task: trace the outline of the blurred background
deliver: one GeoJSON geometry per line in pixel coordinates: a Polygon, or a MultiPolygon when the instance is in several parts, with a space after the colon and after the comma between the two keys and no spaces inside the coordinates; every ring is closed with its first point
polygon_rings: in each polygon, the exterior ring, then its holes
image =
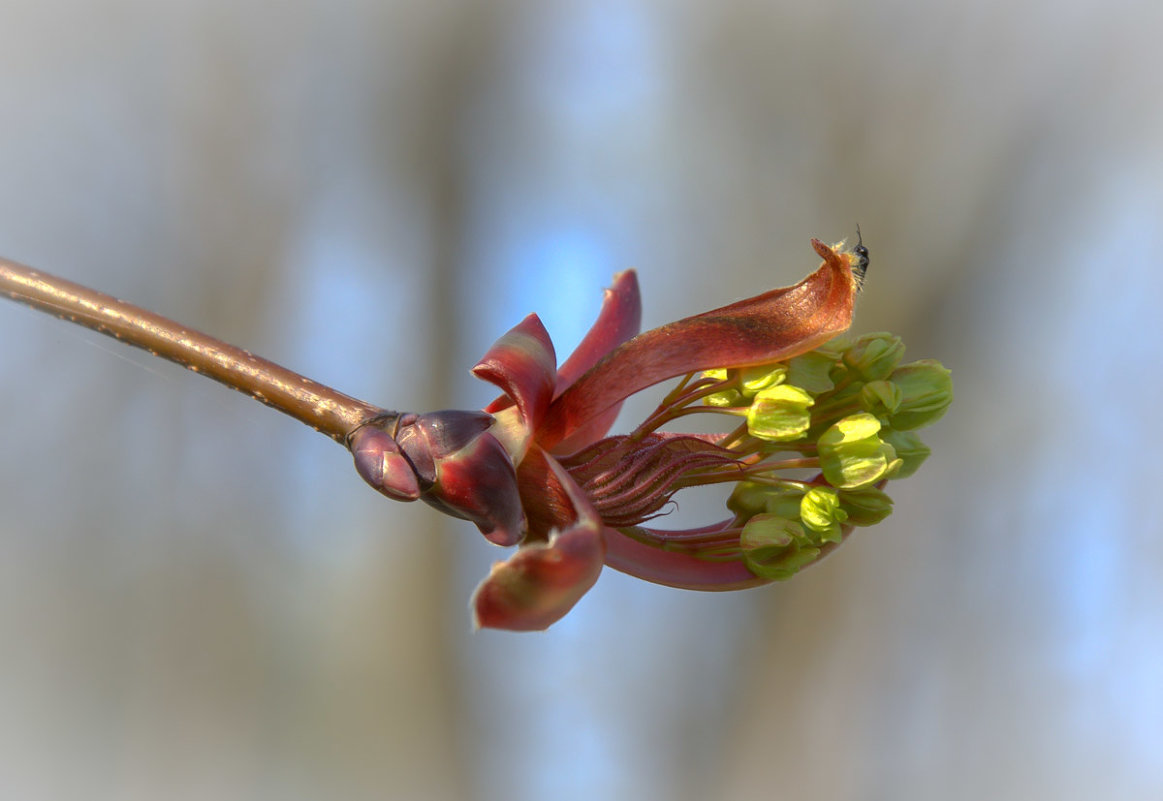
{"type": "MultiPolygon", "coordinates": [[[[470,631],[467,597],[500,552],[468,525],[371,493],[335,444],[239,395],[106,339],[6,302],[0,306],[0,797],[7,799],[751,799],[1071,799],[1163,797],[1163,525],[1148,507],[1159,483],[1163,271],[1156,256],[1163,222],[1163,5],[1129,1],[925,3],[584,0],[557,2],[6,0],[0,8],[0,254],[150,307],[367,400],[407,410],[482,406],[493,394],[466,369],[523,314],[538,311],[564,357],[591,322],[612,273],[639,268],[647,328],[797,280],[818,264],[808,239],[840,240],[860,226],[873,259],[853,330],[901,333],[913,358],[938,357],[954,370],[957,404],[925,437],[935,454],[916,477],[895,486],[895,514],[792,582],[736,594],[681,593],[607,572],[571,615],[543,636],[470,631]]],[[[630,404],[624,422],[653,404],[630,404]]]]}

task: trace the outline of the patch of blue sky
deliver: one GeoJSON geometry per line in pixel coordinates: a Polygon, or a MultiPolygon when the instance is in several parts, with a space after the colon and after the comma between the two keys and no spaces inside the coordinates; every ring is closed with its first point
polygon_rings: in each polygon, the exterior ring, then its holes
{"type": "Polygon", "coordinates": [[[1120,753],[1149,757],[1163,752],[1163,642],[1157,622],[1163,598],[1158,579],[1163,561],[1163,525],[1148,507],[1158,484],[1158,455],[1163,449],[1163,429],[1146,423],[1156,416],[1158,400],[1163,394],[1163,330],[1158,321],[1159,298],[1163,296],[1163,273],[1150,255],[1163,230],[1163,202],[1157,181],[1137,170],[1108,170],[1104,185],[1084,207],[1080,225],[1071,226],[1072,240],[1053,269],[1064,301],[1057,319],[1046,321],[1048,372],[1054,386],[1040,397],[1052,399],[1046,411],[1060,435],[1041,454],[1032,476],[1033,502],[1044,510],[1035,519],[1045,556],[1043,577],[1052,615],[1049,659],[1066,681],[1080,685],[1074,701],[1078,735],[1088,738],[1118,730],[1120,753]]]}
{"type": "MultiPolygon", "coordinates": [[[[421,330],[417,307],[411,296],[417,289],[382,262],[384,256],[322,205],[304,226],[297,250],[293,253],[286,296],[275,300],[285,311],[286,327],[276,335],[293,369],[356,397],[390,406],[402,403],[400,397],[377,397],[393,387],[391,376],[405,375],[421,383],[424,354],[400,345],[409,340],[405,332],[421,330]]],[[[306,432],[283,443],[281,477],[298,491],[285,493],[287,518],[296,537],[317,556],[331,554],[342,558],[343,525],[323,525],[330,515],[320,501],[328,496],[329,489],[359,481],[353,470],[340,469],[350,463],[335,443],[306,432]]],[[[379,529],[349,539],[349,544],[358,548],[365,537],[382,537],[379,529]]]]}

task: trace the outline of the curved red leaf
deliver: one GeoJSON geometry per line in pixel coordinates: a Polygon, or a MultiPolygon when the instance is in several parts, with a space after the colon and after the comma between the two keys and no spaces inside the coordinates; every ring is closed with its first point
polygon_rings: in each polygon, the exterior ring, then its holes
{"type": "Polygon", "coordinates": [[[612,286],[604,290],[602,304],[598,317],[588,332],[566,361],[560,366],[557,376],[557,395],[562,392],[614,348],[639,333],[641,322],[641,298],[635,270],[627,270],[614,274],[612,286]]]}
{"type": "Polygon", "coordinates": [[[507,397],[499,398],[484,411],[492,413],[510,405],[510,400],[516,402],[526,425],[533,429],[538,426],[551,401],[556,385],[556,355],[548,333],[536,314],[530,314],[520,323],[495,342],[472,370],[473,374],[499,387],[507,397]]]}
{"type": "Polygon", "coordinates": [[[647,331],[617,347],[569,387],[553,402],[536,436],[542,447],[553,448],[587,423],[628,396],[664,380],[695,371],[766,363],[792,357],[818,346],[850,327],[857,282],[852,271],[854,257],[813,239],[813,245],[825,261],[819,269],[799,283],[647,331]]]}
{"type": "MultiPolygon", "coordinates": [[[[635,270],[628,270],[615,274],[612,286],[604,291],[603,303],[598,318],[582,341],[558,371],[557,395],[561,394],[575,381],[614,348],[639,333],[641,322],[641,300],[635,270]]],[[[569,454],[603,438],[613,424],[621,408],[621,403],[616,403],[555,444],[551,450],[554,455],[569,454]]]]}

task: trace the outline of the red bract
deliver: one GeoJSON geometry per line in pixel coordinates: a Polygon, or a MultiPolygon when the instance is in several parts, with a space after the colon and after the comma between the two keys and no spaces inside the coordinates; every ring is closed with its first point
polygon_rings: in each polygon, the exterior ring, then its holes
{"type": "Polygon", "coordinates": [[[765,582],[738,559],[713,559],[695,549],[674,550],[671,546],[686,539],[709,542],[732,522],[685,532],[657,531],[636,525],[654,515],[675,490],[699,481],[683,479],[712,463],[735,462],[729,451],[716,445],[717,436],[656,433],[602,440],[625,397],[668,379],[709,369],[747,367],[787,359],[816,348],[849,327],[858,284],[856,255],[812,241],[825,263],[802,282],[637,335],[640,299],[634,272],[619,273],[606,293],[599,320],[569,360],[556,373],[553,345],[538,318],[532,314],[490,348],[473,373],[499,386],[505,394],[486,409],[496,420],[488,433],[502,443],[516,466],[516,483],[527,526],[520,550],[509,561],[496,564],[473,598],[474,617],[480,626],[518,630],[543,629],[563,616],[595,582],[603,564],[659,584],[703,590],[737,589],[765,582]]]}

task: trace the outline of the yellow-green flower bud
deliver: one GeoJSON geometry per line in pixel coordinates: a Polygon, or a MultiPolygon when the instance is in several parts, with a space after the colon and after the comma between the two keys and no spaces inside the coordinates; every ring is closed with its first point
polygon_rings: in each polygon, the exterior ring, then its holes
{"type": "Polygon", "coordinates": [[[820,542],[842,542],[841,524],[847,520],[848,514],[841,504],[840,497],[836,490],[824,487],[813,487],[804,494],[801,502],[800,515],[806,533],[814,533],[820,542]]]}
{"type": "Polygon", "coordinates": [[[914,474],[923,462],[927,459],[931,452],[930,448],[923,443],[918,435],[911,431],[898,431],[894,429],[886,429],[881,432],[882,439],[892,446],[902,464],[893,478],[905,478],[914,474]]]}
{"type": "Polygon", "coordinates": [[[735,485],[726,505],[731,511],[743,518],[749,518],[759,514],[773,515],[793,520],[798,519],[800,512],[800,506],[804,491],[797,487],[785,487],[749,481],[743,481],[735,485]]]}
{"type": "Polygon", "coordinates": [[[830,391],[836,386],[830,374],[837,361],[836,356],[824,352],[818,349],[793,358],[788,363],[787,383],[800,387],[815,395],[830,391]]]}
{"type": "Polygon", "coordinates": [[[904,353],[904,346],[900,338],[888,333],[882,332],[863,335],[857,339],[844,355],[844,362],[865,381],[874,381],[887,378],[898,365],[904,353]]]}
{"type": "Polygon", "coordinates": [[[860,401],[862,408],[880,418],[886,417],[896,411],[899,407],[903,397],[900,388],[892,382],[884,380],[876,380],[863,385],[860,390],[860,401]]]}
{"type": "Polygon", "coordinates": [[[889,416],[889,425],[898,430],[911,430],[930,424],[943,416],[953,399],[951,372],[936,360],[921,360],[898,368],[892,373],[891,380],[901,390],[902,398],[897,410],[889,416]]]}
{"type": "Polygon", "coordinates": [[[764,512],[768,514],[795,520],[799,518],[802,500],[804,493],[802,489],[787,487],[768,487],[764,512]]]}
{"type": "Polygon", "coordinates": [[[783,383],[788,375],[788,368],[781,364],[769,365],[771,364],[739,369],[739,380],[742,387],[742,395],[746,398],[752,398],[760,391],[783,383]]]}
{"type": "Polygon", "coordinates": [[[703,399],[704,405],[722,408],[732,408],[743,407],[747,405],[747,400],[737,390],[732,388],[707,396],[703,399]]]}
{"type": "Polygon", "coordinates": [[[818,448],[822,471],[825,478],[832,486],[843,489],[857,489],[871,485],[884,478],[888,478],[902,465],[891,445],[882,441],[878,435],[882,425],[875,416],[867,413],[858,413],[844,418],[829,428],[818,440],[818,448]]]}
{"type": "Polygon", "coordinates": [[[874,487],[868,487],[860,490],[843,490],[839,492],[839,496],[841,507],[847,514],[847,523],[858,526],[869,526],[877,524],[891,514],[893,506],[893,501],[885,492],[874,487]]]}
{"type": "Polygon", "coordinates": [[[801,526],[794,521],[769,515],[757,515],[746,524],[741,533],[740,545],[744,561],[749,570],[760,577],[776,580],[787,580],[800,569],[819,558],[820,548],[805,544],[807,539],[801,526]]]}
{"type": "Polygon", "coordinates": [[[769,549],[782,549],[798,541],[806,540],[802,527],[797,523],[788,519],[766,514],[760,514],[751,518],[744,527],[741,533],[740,543],[743,550],[754,552],[769,549]]]}
{"type": "Polygon", "coordinates": [[[747,481],[740,481],[734,488],[726,503],[727,507],[734,513],[743,517],[749,517],[767,511],[767,502],[773,488],[768,485],[747,481]]]}
{"type": "MultiPolygon", "coordinates": [[[[703,403],[708,406],[729,408],[745,406],[746,402],[737,389],[731,388],[708,396],[703,399],[703,403]]],[[[728,377],[728,371],[724,369],[713,369],[702,372],[701,378],[712,379],[716,381],[725,381],[728,377]]]]}
{"type": "Polygon", "coordinates": [[[747,422],[749,433],[759,439],[782,442],[795,440],[801,437],[810,427],[810,414],[808,410],[815,402],[807,391],[789,384],[781,384],[758,392],[748,409],[747,422]]]}

